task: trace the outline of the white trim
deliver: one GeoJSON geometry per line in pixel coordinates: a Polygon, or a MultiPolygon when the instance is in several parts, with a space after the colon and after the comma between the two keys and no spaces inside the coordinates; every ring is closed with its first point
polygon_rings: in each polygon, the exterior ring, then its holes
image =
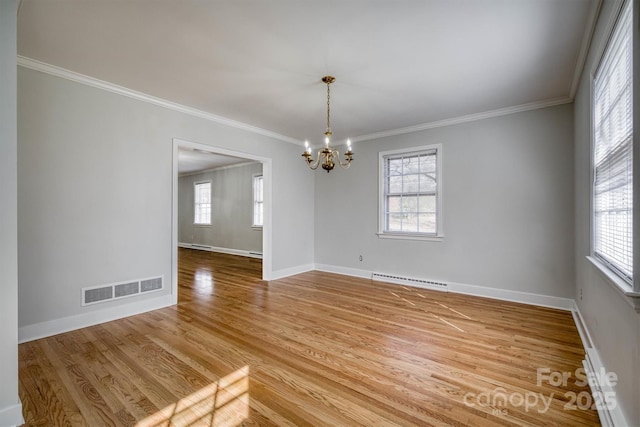
{"type": "Polygon", "coordinates": [[[210,113],[140,92],[121,86],[72,71],[36,60],[18,55],[17,60],[17,65],[100,89],[128,97],[158,106],[197,117],[231,127],[236,128],[298,145],[302,145],[302,142],[296,139],[267,130],[210,113]]]}
{"type": "Polygon", "coordinates": [[[212,172],[241,167],[244,167],[260,163],[255,161],[247,161],[249,162],[235,163],[235,164],[219,166],[211,168],[198,171],[191,172],[179,174],[180,178],[212,172]]]}
{"type": "Polygon", "coordinates": [[[173,171],[172,204],[172,296],[176,304],[177,300],[178,289],[177,268],[178,230],[178,154],[179,148],[197,149],[201,151],[243,158],[261,163],[264,180],[263,182],[264,200],[263,204],[264,208],[263,227],[262,231],[263,235],[262,252],[263,256],[262,269],[262,279],[267,281],[272,279],[272,174],[272,159],[255,155],[223,148],[184,140],[177,138],[173,138],[173,171]]]}
{"type": "Polygon", "coordinates": [[[174,305],[171,293],[156,297],[133,303],[120,305],[100,310],[87,311],[83,313],[25,326],[18,328],[18,342],[22,343],[70,331],[107,322],[163,308],[174,305]]]}
{"type": "Polygon", "coordinates": [[[281,270],[273,271],[270,279],[267,280],[276,280],[303,273],[308,272],[314,270],[314,264],[304,264],[306,265],[301,265],[283,269],[281,270]]]}
{"type": "Polygon", "coordinates": [[[593,341],[587,327],[583,317],[582,316],[578,306],[574,300],[572,311],[572,315],[585,350],[589,349],[593,347],[593,341]]]}
{"type": "Polygon", "coordinates": [[[640,293],[633,291],[633,288],[610,269],[593,256],[588,256],[586,257],[601,275],[606,283],[612,287],[623,296],[626,301],[638,312],[640,313],[640,293]]]}
{"type": "Polygon", "coordinates": [[[246,257],[262,259],[263,258],[262,254],[255,251],[243,250],[229,248],[217,247],[192,243],[179,242],[177,247],[220,253],[242,256],[246,257]]]}
{"type": "Polygon", "coordinates": [[[262,181],[263,191],[261,203],[263,212],[261,213],[264,219],[264,183],[263,179],[264,179],[262,172],[258,173],[253,173],[252,176],[252,221],[251,227],[254,229],[262,229],[262,224],[255,224],[256,212],[256,180],[258,177],[262,181]]]}
{"type": "Polygon", "coordinates": [[[414,240],[427,241],[440,242],[444,240],[444,234],[434,235],[423,235],[416,233],[408,233],[386,232],[379,232],[375,234],[379,237],[377,238],[386,239],[414,240]]]}
{"type": "MultiPolygon", "coordinates": [[[[18,66],[34,70],[100,89],[129,97],[141,101],[200,118],[265,136],[304,147],[304,141],[220,116],[146,94],[72,71],[23,56],[18,55],[17,60],[18,66]]],[[[573,102],[573,97],[560,97],[546,100],[533,102],[474,114],[457,117],[374,133],[359,136],[350,138],[352,142],[358,142],[411,133],[420,131],[501,116],[553,106],[565,104],[573,102]]]]}
{"type": "Polygon", "coordinates": [[[0,409],[0,426],[20,426],[24,424],[24,420],[22,414],[22,405],[23,404],[19,403],[14,405],[9,406],[0,409]]]}
{"type": "Polygon", "coordinates": [[[441,143],[422,146],[382,151],[378,153],[378,227],[377,235],[380,238],[432,241],[440,241],[444,238],[444,234],[443,183],[443,147],[441,143]],[[432,151],[435,151],[436,159],[436,234],[397,232],[389,232],[384,230],[385,226],[385,190],[386,186],[385,175],[385,157],[408,154],[406,155],[419,154],[432,151]]]}
{"type": "MultiPolygon", "coordinates": [[[[493,288],[439,280],[434,281],[447,284],[447,288],[445,292],[449,292],[489,298],[532,305],[554,308],[569,311],[573,309],[574,303],[573,299],[510,290],[493,288]]],[[[322,264],[316,264],[313,268],[316,270],[369,279],[372,277],[373,271],[354,269],[345,267],[322,264]]],[[[432,280],[430,279],[420,278],[426,280],[432,280]]]]}
{"type": "MultiPolygon", "coordinates": [[[[585,360],[583,360],[583,367],[588,378],[592,393],[612,393],[615,397],[615,389],[609,385],[601,383],[602,376],[601,372],[608,372],[601,359],[597,350],[594,346],[588,329],[577,304],[574,303],[572,313],[585,350],[585,360]]],[[[616,405],[615,408],[611,409],[597,407],[598,413],[602,426],[606,427],[625,426],[631,425],[627,421],[620,405],[616,405]]]]}
{"type": "Polygon", "coordinates": [[[325,272],[340,274],[349,276],[362,278],[367,279],[371,279],[372,272],[367,270],[357,269],[346,267],[330,265],[322,264],[314,264],[314,270],[325,272]]]}
{"type": "Polygon", "coordinates": [[[212,179],[205,179],[203,180],[198,180],[193,182],[194,209],[193,226],[203,226],[208,227],[212,226],[212,208],[213,190],[212,179]],[[209,184],[209,222],[196,222],[196,213],[199,210],[195,207],[198,206],[197,187],[203,184],[209,184]]]}
{"type": "Polygon", "coordinates": [[[606,48],[608,44],[621,11],[626,0],[614,0],[613,12],[606,23],[603,33],[605,36],[601,38],[600,42],[593,52],[595,60],[592,62],[592,66],[589,71],[591,80],[593,80],[593,76],[599,67],[606,48]]]}
{"type": "Polygon", "coordinates": [[[378,132],[351,138],[352,143],[411,133],[417,132],[430,129],[448,126],[475,121],[532,110],[571,103],[574,99],[567,97],[561,97],[552,99],[540,101],[494,110],[427,123],[401,128],[378,132]]]}

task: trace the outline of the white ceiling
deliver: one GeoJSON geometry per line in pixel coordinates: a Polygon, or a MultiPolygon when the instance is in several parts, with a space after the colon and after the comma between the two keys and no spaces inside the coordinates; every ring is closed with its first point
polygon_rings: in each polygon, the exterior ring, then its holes
{"type": "Polygon", "coordinates": [[[212,153],[196,149],[190,149],[182,148],[178,150],[178,173],[181,176],[201,171],[213,169],[225,166],[252,162],[244,158],[237,157],[212,153]]]}
{"type": "Polygon", "coordinates": [[[321,143],[326,121],[326,87],[319,79],[329,73],[338,79],[332,86],[332,130],[337,141],[349,137],[363,139],[368,135],[533,103],[542,105],[571,101],[599,0],[209,0],[22,0],[18,18],[18,51],[20,55],[299,140],[321,143]]]}

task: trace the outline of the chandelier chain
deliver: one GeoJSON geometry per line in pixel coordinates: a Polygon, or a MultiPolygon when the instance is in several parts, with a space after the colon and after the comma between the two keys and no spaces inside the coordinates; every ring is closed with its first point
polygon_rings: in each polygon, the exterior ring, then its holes
{"type": "Polygon", "coordinates": [[[331,132],[330,121],[330,83],[327,83],[327,132],[331,132]]]}

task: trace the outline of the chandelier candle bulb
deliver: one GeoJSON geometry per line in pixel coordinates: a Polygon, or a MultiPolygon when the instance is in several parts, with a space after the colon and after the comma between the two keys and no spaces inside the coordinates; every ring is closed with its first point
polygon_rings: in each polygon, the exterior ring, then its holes
{"type": "Polygon", "coordinates": [[[320,80],[327,85],[327,127],[325,133],[325,148],[317,152],[318,157],[314,160],[312,156],[311,149],[307,141],[305,141],[305,150],[302,155],[307,163],[310,169],[315,170],[321,165],[323,170],[329,172],[334,169],[336,162],[344,169],[348,169],[353,159],[353,153],[350,139],[347,139],[347,151],[344,153],[345,157],[344,163],[340,156],[339,151],[331,146],[331,138],[332,132],[330,126],[330,84],[336,80],[333,76],[325,76],[320,80]]]}

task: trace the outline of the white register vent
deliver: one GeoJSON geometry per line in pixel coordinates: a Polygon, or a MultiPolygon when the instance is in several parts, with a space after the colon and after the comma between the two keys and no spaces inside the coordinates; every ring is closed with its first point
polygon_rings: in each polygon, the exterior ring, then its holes
{"type": "Polygon", "coordinates": [[[156,291],[163,289],[163,276],[148,278],[91,287],[82,288],[82,306],[90,305],[98,303],[110,301],[156,291]]]}

